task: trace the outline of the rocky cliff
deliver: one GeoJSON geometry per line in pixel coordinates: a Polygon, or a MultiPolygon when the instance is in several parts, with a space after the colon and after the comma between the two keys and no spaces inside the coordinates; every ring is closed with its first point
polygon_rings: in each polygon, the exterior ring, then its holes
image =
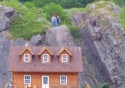
{"type": "Polygon", "coordinates": [[[125,45],[125,32],[120,23],[119,24],[119,19],[120,9],[112,3],[110,2],[105,2],[101,1],[103,2],[98,2],[88,6],[87,11],[88,12],[79,12],[75,13],[72,19],[75,24],[80,28],[79,32],[81,40],[82,40],[79,45],[83,48],[83,52],[86,70],[85,72],[86,74],[83,73],[83,79],[82,79],[84,82],[84,78],[87,74],[89,80],[87,80],[92,86],[92,88],[96,88],[95,87],[99,88],[101,87],[100,84],[102,84],[105,82],[107,82],[111,84],[111,88],[125,88],[125,45]],[[115,13],[115,17],[114,15],[115,13]]]}
{"type": "Polygon", "coordinates": [[[9,27],[11,20],[12,18],[13,20],[13,18],[16,13],[12,8],[5,7],[1,5],[0,6],[0,87],[3,88],[5,83],[8,83],[6,82],[11,80],[10,76],[10,72],[9,74],[7,65],[8,61],[8,52],[10,43],[10,39],[8,37],[8,32],[5,31],[9,28],[9,27]]]}
{"type": "Polygon", "coordinates": [[[84,83],[87,82],[91,85],[91,88],[101,88],[101,85],[105,82],[107,82],[111,84],[111,88],[124,88],[125,86],[125,58],[124,54],[125,50],[125,32],[122,27],[119,23],[118,19],[121,19],[117,16],[113,16],[120,13],[120,12],[119,8],[112,3],[110,2],[102,2],[100,3],[95,3],[87,7],[87,12],[77,12],[73,15],[72,20],[76,26],[80,29],[79,32],[79,40],[81,41],[74,42],[73,38],[70,33],[69,29],[65,26],[61,26],[53,28],[48,29],[44,35],[42,34],[35,35],[30,39],[32,40],[27,41],[22,38],[21,38],[14,40],[11,39],[8,30],[10,24],[12,19],[16,16],[16,12],[11,8],[0,6],[0,88],[4,88],[4,86],[6,83],[11,81],[11,74],[8,70],[8,64],[7,66],[8,60],[8,52],[10,45],[23,45],[27,42],[32,45],[39,45],[60,46],[73,46],[78,45],[82,47],[83,55],[83,60],[85,64],[84,63],[83,73],[80,73],[79,78],[80,78],[79,83],[81,84],[82,88],[84,88],[84,83]]]}

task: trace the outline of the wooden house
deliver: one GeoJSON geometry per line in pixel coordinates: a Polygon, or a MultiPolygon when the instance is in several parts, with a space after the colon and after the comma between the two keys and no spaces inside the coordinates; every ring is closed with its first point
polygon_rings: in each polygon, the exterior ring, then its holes
{"type": "Polygon", "coordinates": [[[79,47],[61,47],[45,46],[47,47],[39,46],[11,46],[9,52],[9,70],[12,74],[12,82],[13,88],[28,88],[26,87],[33,88],[78,88],[78,75],[81,71],[82,73],[82,57],[81,48],[79,47]]]}

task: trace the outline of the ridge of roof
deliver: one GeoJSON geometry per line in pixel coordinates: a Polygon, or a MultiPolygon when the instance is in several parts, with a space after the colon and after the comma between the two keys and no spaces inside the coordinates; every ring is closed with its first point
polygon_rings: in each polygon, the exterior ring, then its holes
{"type": "Polygon", "coordinates": [[[72,56],[72,55],[69,51],[68,49],[63,47],[57,54],[58,56],[65,50],[68,54],[72,56]]]}
{"type": "Polygon", "coordinates": [[[27,49],[33,56],[34,54],[31,50],[31,49],[27,47],[25,47],[21,53],[20,51],[20,55],[22,55],[27,49]]]}
{"type": "Polygon", "coordinates": [[[46,49],[52,56],[53,54],[47,47],[43,47],[43,48],[39,53],[38,55],[41,55],[46,49]]]}

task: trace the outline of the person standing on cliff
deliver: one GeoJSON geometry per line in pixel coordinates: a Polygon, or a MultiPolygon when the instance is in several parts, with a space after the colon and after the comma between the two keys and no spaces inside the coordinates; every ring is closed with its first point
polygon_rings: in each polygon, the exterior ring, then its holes
{"type": "Polygon", "coordinates": [[[52,23],[52,27],[56,27],[57,23],[56,17],[53,15],[51,18],[52,23]]]}
{"type": "Polygon", "coordinates": [[[61,21],[59,17],[58,15],[56,19],[57,19],[57,26],[60,26],[61,21]]]}

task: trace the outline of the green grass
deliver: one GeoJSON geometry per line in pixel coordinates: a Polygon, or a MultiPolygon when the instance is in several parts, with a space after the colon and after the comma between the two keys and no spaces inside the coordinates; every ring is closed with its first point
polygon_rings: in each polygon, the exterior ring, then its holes
{"type": "Polygon", "coordinates": [[[36,6],[32,3],[30,2],[24,3],[26,4],[22,4],[17,0],[13,0],[9,1],[3,1],[3,4],[7,6],[12,7],[15,9],[18,14],[16,18],[11,22],[10,31],[9,29],[10,34],[13,39],[19,38],[23,38],[27,40],[31,39],[32,36],[40,33],[44,33],[46,30],[47,29],[50,27],[50,23],[46,20],[45,15],[45,13],[43,13],[43,9],[42,8],[34,7],[36,6]]]}
{"type": "Polygon", "coordinates": [[[76,8],[66,9],[65,12],[66,12],[68,16],[72,17],[74,14],[74,13],[79,12],[86,12],[87,10],[86,6],[85,8],[76,8]]]}
{"type": "Polygon", "coordinates": [[[12,37],[17,38],[23,38],[28,40],[34,35],[41,33],[41,34],[45,32],[48,25],[42,24],[41,22],[37,22],[33,21],[31,22],[24,19],[18,18],[16,18],[12,23],[10,27],[10,30],[9,31],[12,36],[12,37]]]}
{"type": "Polygon", "coordinates": [[[123,28],[125,29],[125,8],[122,8],[121,11],[120,18],[121,18],[120,22],[123,28]]]}
{"type": "MultiPolygon", "coordinates": [[[[92,3],[96,5],[97,6],[93,9],[90,9],[89,11],[90,15],[100,15],[101,10],[105,11],[106,12],[102,14],[106,16],[109,15],[114,15],[111,8],[107,6],[109,4],[113,2],[109,1],[98,1],[96,2],[92,3]]],[[[92,4],[88,4],[87,7],[89,10],[89,6],[92,4]]]]}

